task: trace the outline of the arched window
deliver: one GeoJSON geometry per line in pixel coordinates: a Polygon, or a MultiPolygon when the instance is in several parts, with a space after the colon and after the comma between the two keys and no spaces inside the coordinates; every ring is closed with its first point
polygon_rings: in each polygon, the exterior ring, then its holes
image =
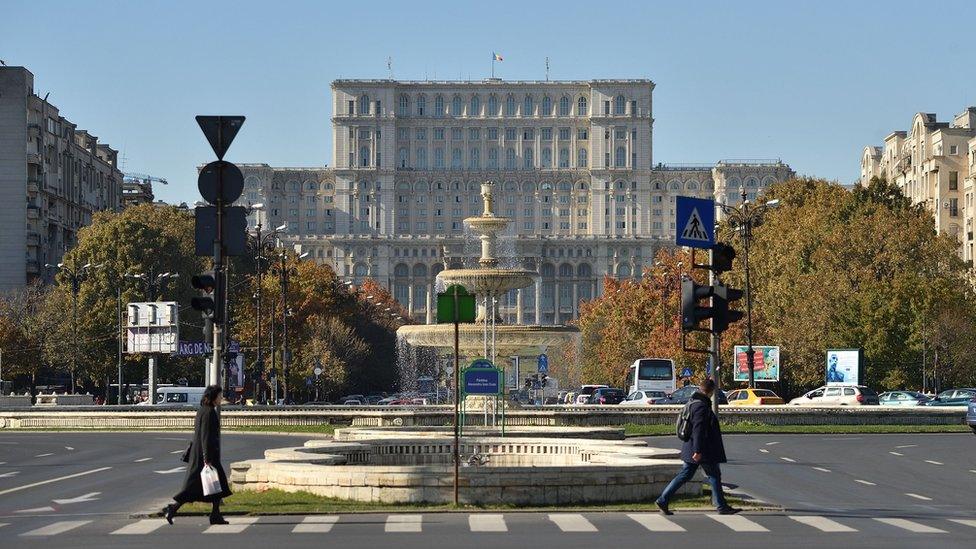
{"type": "Polygon", "coordinates": [[[532,95],[526,95],[524,99],[522,116],[532,116],[534,113],[534,101],[532,95]]]}
{"type": "Polygon", "coordinates": [[[368,276],[368,268],[365,264],[361,263],[354,264],[353,272],[354,276],[358,278],[368,276]]]}
{"type": "Polygon", "coordinates": [[[462,100],[459,95],[455,95],[452,100],[451,109],[451,116],[461,116],[462,112],[462,100]]]}
{"type": "Polygon", "coordinates": [[[417,116],[424,116],[425,114],[426,103],[426,99],[424,95],[420,95],[417,99],[416,106],[416,112],[417,116]]]}
{"type": "Polygon", "coordinates": [[[398,166],[402,168],[406,168],[409,162],[409,150],[405,147],[401,147],[398,151],[398,166]]]}
{"type": "Polygon", "coordinates": [[[552,168],[552,151],[549,147],[542,148],[541,157],[541,168],[552,168]]]}
{"type": "Polygon", "coordinates": [[[363,115],[369,114],[369,99],[367,95],[364,95],[359,98],[358,107],[358,111],[357,109],[358,114],[363,115]]]}
{"type": "Polygon", "coordinates": [[[571,189],[571,185],[569,181],[562,181],[558,183],[557,188],[561,191],[570,191],[571,189]]]}
{"type": "Polygon", "coordinates": [[[540,115],[545,116],[550,116],[552,113],[552,99],[547,95],[543,97],[541,108],[541,112],[540,115]]]}
{"type": "Polygon", "coordinates": [[[569,168],[569,150],[566,148],[561,148],[559,151],[558,161],[559,159],[559,168],[569,168]]]}
{"type": "Polygon", "coordinates": [[[615,167],[626,167],[626,150],[624,146],[620,146],[616,148],[615,155],[615,167]]]}
{"type": "Polygon", "coordinates": [[[758,183],[755,177],[750,177],[746,179],[746,183],[745,184],[746,188],[756,188],[758,183]]]}
{"type": "Polygon", "coordinates": [[[421,169],[426,169],[428,166],[427,155],[427,151],[425,147],[422,146],[417,148],[416,155],[416,166],[421,169]]]}
{"type": "Polygon", "coordinates": [[[515,99],[513,95],[508,95],[506,99],[505,110],[505,116],[514,116],[516,111],[516,103],[515,99]]]}
{"type": "Polygon", "coordinates": [[[506,169],[516,169],[516,156],[514,148],[508,148],[506,151],[506,169]]]}
{"type": "Polygon", "coordinates": [[[559,105],[559,116],[570,116],[570,99],[564,95],[560,100],[559,105]]]}
{"type": "Polygon", "coordinates": [[[409,266],[403,263],[398,263],[394,268],[394,276],[399,278],[402,277],[404,278],[409,276],[409,266]]]}
{"type": "Polygon", "coordinates": [[[398,114],[405,116],[409,116],[409,97],[405,94],[400,94],[399,101],[398,114]]]}
{"type": "Polygon", "coordinates": [[[534,166],[534,156],[533,149],[527,147],[524,151],[523,162],[524,160],[524,169],[532,169],[534,166]]]}
{"type": "Polygon", "coordinates": [[[493,94],[491,94],[488,99],[487,108],[487,116],[497,116],[498,112],[498,102],[497,97],[493,94]]]}
{"type": "Polygon", "coordinates": [[[480,116],[481,104],[479,95],[473,95],[470,100],[470,103],[468,116],[480,116]]]}
{"type": "Polygon", "coordinates": [[[434,116],[439,117],[444,116],[444,98],[440,95],[435,96],[434,111],[434,116]]]}
{"type": "Polygon", "coordinates": [[[498,151],[496,147],[492,147],[488,149],[488,161],[487,168],[492,169],[496,169],[498,166],[498,151]]]}
{"type": "Polygon", "coordinates": [[[631,276],[631,270],[629,265],[625,263],[621,263],[617,269],[617,276],[621,278],[627,278],[631,276]]]}
{"type": "Polygon", "coordinates": [[[470,169],[480,169],[480,150],[476,148],[472,148],[470,151],[469,160],[469,165],[470,169]]]}
{"type": "Polygon", "coordinates": [[[580,96],[577,102],[577,116],[586,116],[588,111],[587,106],[587,100],[584,96],[580,96]]]}
{"type": "Polygon", "coordinates": [[[618,95],[614,101],[614,115],[625,115],[626,104],[625,99],[623,95],[618,95]]]}
{"type": "Polygon", "coordinates": [[[578,150],[577,167],[587,167],[588,161],[587,155],[588,157],[587,149],[583,148],[578,150]]]}
{"type": "Polygon", "coordinates": [[[360,150],[360,165],[367,168],[370,164],[370,147],[362,147],[360,150]]]}

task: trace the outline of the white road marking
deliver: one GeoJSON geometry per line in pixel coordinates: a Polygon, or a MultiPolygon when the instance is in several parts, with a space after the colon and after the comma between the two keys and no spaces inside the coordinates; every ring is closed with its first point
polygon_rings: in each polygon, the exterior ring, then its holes
{"type": "Polygon", "coordinates": [[[185,451],[183,450],[178,450],[170,452],[171,455],[181,454],[185,451]]]}
{"type": "Polygon", "coordinates": [[[834,533],[845,532],[857,532],[857,530],[827,518],[819,516],[790,516],[791,519],[798,522],[812,527],[824,532],[834,533]]]}
{"type": "Polygon", "coordinates": [[[925,501],[932,501],[932,498],[917,494],[913,493],[905,493],[905,495],[913,498],[925,501]]]}
{"type": "Polygon", "coordinates": [[[11,471],[13,472],[9,472],[1,474],[0,473],[0,478],[7,478],[15,476],[19,474],[19,471],[11,471]]]}
{"type": "Polygon", "coordinates": [[[390,533],[418,533],[422,531],[422,515],[388,515],[385,525],[384,531],[390,533]]]}
{"type": "Polygon", "coordinates": [[[766,445],[769,446],[776,445],[780,443],[779,441],[774,441],[772,442],[767,442],[766,445]]]}
{"type": "Polygon", "coordinates": [[[33,456],[36,458],[38,458],[50,456],[55,454],[52,453],[45,453],[37,455],[33,456]]]}
{"type": "Polygon", "coordinates": [[[176,441],[185,442],[188,440],[185,438],[165,437],[155,437],[156,440],[161,440],[176,441]]]}
{"type": "Polygon", "coordinates": [[[15,511],[15,513],[20,514],[31,514],[51,512],[55,511],[54,507],[48,506],[41,507],[19,510],[15,511]]]}
{"type": "Polygon", "coordinates": [[[907,445],[900,445],[895,447],[896,449],[900,449],[916,447],[919,446],[916,444],[911,444],[907,445]]]}
{"type": "Polygon", "coordinates": [[[597,528],[581,514],[548,514],[549,520],[556,524],[562,532],[598,532],[597,528]]]}
{"type": "Polygon", "coordinates": [[[503,515],[499,514],[479,514],[469,514],[469,529],[473,532],[507,532],[508,528],[505,522],[503,515]]]}
{"type": "Polygon", "coordinates": [[[84,495],[73,498],[67,499],[57,499],[51,500],[56,504],[62,505],[66,504],[79,503],[85,502],[92,501],[99,499],[97,496],[101,494],[101,492],[93,492],[84,495]]]}
{"type": "Polygon", "coordinates": [[[769,450],[762,448],[758,450],[762,453],[769,453],[769,450]]]}
{"type": "Polygon", "coordinates": [[[80,521],[63,521],[52,523],[52,524],[23,533],[21,536],[33,537],[38,536],[51,536],[63,533],[87,524],[93,521],[87,520],[82,520],[80,521]]]}
{"type": "Polygon", "coordinates": [[[63,447],[67,450],[72,451],[74,450],[74,448],[69,446],[67,446],[63,447]]]}
{"type": "Polygon", "coordinates": [[[180,466],[172,469],[166,470],[158,470],[154,471],[155,473],[160,474],[172,474],[180,472],[185,470],[186,466],[180,466]]]}
{"type": "Polygon", "coordinates": [[[658,514],[629,514],[628,517],[641,525],[649,531],[658,532],[684,532],[684,528],[663,516],[658,514]]]}
{"type": "Polygon", "coordinates": [[[889,454],[897,456],[903,456],[904,454],[898,452],[890,451],[889,450],[889,454]]]}
{"type": "Polygon", "coordinates": [[[137,463],[149,461],[153,459],[152,457],[145,457],[147,458],[142,458],[134,460],[135,463],[137,463]]]}
{"type": "Polygon", "coordinates": [[[976,469],[972,469],[974,470],[970,470],[971,473],[976,473],[976,469]]]}
{"type": "Polygon", "coordinates": [[[329,533],[338,520],[339,516],[308,516],[303,519],[302,523],[298,524],[292,529],[292,533],[329,533]]]}
{"type": "Polygon", "coordinates": [[[0,465],[4,465],[7,463],[5,462],[0,462],[0,465]]]}
{"type": "Polygon", "coordinates": [[[791,463],[795,463],[795,460],[791,458],[787,457],[781,457],[780,459],[791,463]]]}
{"type": "Polygon", "coordinates": [[[227,519],[230,524],[224,525],[211,525],[202,533],[206,534],[230,534],[241,533],[249,526],[257,521],[258,517],[230,517],[227,519]]]}
{"type": "Polygon", "coordinates": [[[4,495],[15,492],[28,489],[47,484],[60,481],[96,473],[111,469],[112,469],[111,465],[91,470],[51,479],[0,491],[0,495],[4,495]]]}
{"type": "Polygon", "coordinates": [[[833,472],[831,470],[826,468],[820,467],[813,467],[813,469],[819,471],[827,473],[833,472]]]}
{"type": "Polygon", "coordinates": [[[923,460],[927,463],[935,465],[939,465],[940,466],[945,464],[943,463],[938,461],[930,460],[923,460]]]}
{"type": "Polygon", "coordinates": [[[909,520],[896,518],[875,518],[874,520],[893,526],[915,533],[946,533],[946,531],[909,520]]]}
{"type": "Polygon", "coordinates": [[[948,519],[952,522],[959,524],[976,528],[976,520],[968,519],[948,519]]]}
{"type": "Polygon", "coordinates": [[[748,519],[740,515],[729,515],[707,514],[708,517],[726,526],[730,529],[737,532],[768,532],[768,529],[759,524],[748,519]]]}
{"type": "Polygon", "coordinates": [[[165,519],[144,519],[131,524],[129,524],[110,533],[113,535],[139,535],[150,534],[162,526],[166,523],[165,519]]]}
{"type": "Polygon", "coordinates": [[[855,482],[865,485],[872,486],[876,486],[876,483],[871,482],[865,480],[855,479],[855,482]]]}

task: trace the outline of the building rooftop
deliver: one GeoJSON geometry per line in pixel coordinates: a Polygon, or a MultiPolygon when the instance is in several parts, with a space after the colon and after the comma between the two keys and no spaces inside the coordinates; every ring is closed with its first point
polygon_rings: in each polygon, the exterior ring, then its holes
{"type": "Polygon", "coordinates": [[[645,85],[655,86],[651,79],[604,79],[582,80],[504,80],[500,78],[486,78],[481,80],[407,80],[385,79],[337,79],[332,82],[332,88],[345,85],[404,85],[445,86],[488,85],[513,86],[576,85],[612,84],[645,85]]]}

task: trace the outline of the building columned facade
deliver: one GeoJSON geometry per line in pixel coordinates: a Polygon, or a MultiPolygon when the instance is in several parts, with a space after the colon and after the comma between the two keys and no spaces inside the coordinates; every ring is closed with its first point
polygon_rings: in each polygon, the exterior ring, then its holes
{"type": "Polygon", "coordinates": [[[971,106],[953,118],[952,122],[939,122],[933,113],[917,113],[913,118],[910,131],[895,131],[885,137],[883,146],[868,146],[862,151],[860,184],[867,185],[873,177],[881,177],[898,186],[913,203],[924,205],[934,217],[937,230],[955,237],[960,244],[959,255],[972,265],[974,254],[973,222],[974,212],[974,187],[976,175],[976,107],[971,106]]]}
{"type": "Polygon", "coordinates": [[[122,203],[122,174],[119,170],[117,152],[60,115],[56,107],[34,93],[32,73],[23,67],[0,67],[0,220],[0,290],[18,289],[34,279],[48,280],[54,275],[43,266],[60,262],[65,250],[75,244],[78,230],[91,222],[94,213],[103,210],[120,210],[122,203]]]}
{"type": "Polygon", "coordinates": [[[259,221],[266,227],[285,226],[286,239],[352,282],[370,277],[386,285],[416,319],[431,321],[434,276],[440,270],[474,261],[477,252],[462,220],[481,213],[480,183],[494,180],[496,213],[512,219],[511,233],[501,241],[509,261],[535,270],[541,275],[534,286],[503,297],[500,313],[511,321],[548,324],[563,323],[578,316],[579,302],[599,295],[604,275],[638,278],[659,247],[673,245],[675,196],[713,197],[723,203],[735,203],[743,189],[752,200],[771,184],[794,176],[791,168],[779,160],[729,160],[707,165],[669,165],[653,161],[652,81],[648,80],[513,81],[491,79],[480,81],[337,80],[333,84],[334,168],[277,168],[262,164],[239,165],[245,176],[245,201],[265,205],[250,215],[251,227],[259,221]]]}

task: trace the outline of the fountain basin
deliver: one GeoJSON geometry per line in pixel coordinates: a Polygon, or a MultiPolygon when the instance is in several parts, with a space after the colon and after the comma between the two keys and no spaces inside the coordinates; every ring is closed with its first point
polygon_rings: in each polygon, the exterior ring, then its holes
{"type": "Polygon", "coordinates": [[[524,288],[533,284],[536,274],[532,272],[518,269],[490,268],[478,268],[476,269],[453,269],[441,271],[437,276],[448,286],[455,284],[461,284],[469,292],[479,296],[498,296],[510,290],[524,288]]]}
{"type": "MultiPolygon", "coordinates": [[[[576,341],[580,336],[578,329],[570,326],[506,325],[495,325],[495,345],[496,355],[504,357],[522,354],[527,355],[539,354],[551,347],[556,347],[576,341]]],[[[406,325],[399,327],[396,334],[412,345],[433,347],[441,349],[452,349],[454,345],[454,324],[432,324],[430,325],[406,325]]],[[[484,348],[484,326],[477,324],[460,324],[459,329],[459,343],[461,353],[470,356],[482,356],[484,348]]]]}

